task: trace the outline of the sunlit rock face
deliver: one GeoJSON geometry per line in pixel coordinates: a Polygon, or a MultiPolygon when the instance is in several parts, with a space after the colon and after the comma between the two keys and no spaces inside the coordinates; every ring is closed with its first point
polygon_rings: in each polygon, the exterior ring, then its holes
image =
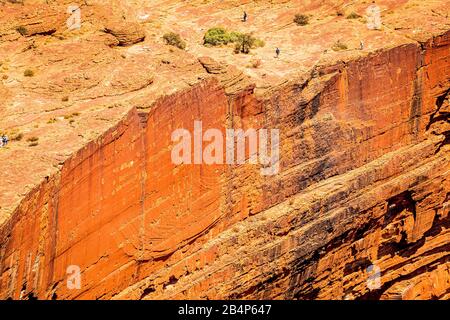
{"type": "Polygon", "coordinates": [[[450,103],[450,38],[447,2],[443,1],[377,1],[382,26],[371,29],[369,5],[359,0],[347,6],[345,1],[28,1],[0,1],[0,133],[10,136],[9,144],[0,148],[0,299],[450,299],[450,103]],[[173,131],[182,128],[194,133],[196,121],[201,121],[203,133],[212,128],[225,135],[228,130],[279,129],[279,162],[275,174],[261,175],[261,164],[217,163],[176,164],[173,160],[173,131]],[[251,32],[266,43],[247,54],[233,54],[234,46],[210,47],[202,45],[203,34],[215,25],[242,32],[251,32]],[[185,51],[165,44],[161,37],[167,32],[177,32],[187,43],[185,51]],[[299,12],[310,16],[308,25],[298,26],[292,21],[299,12]],[[246,22],[241,21],[243,9],[249,14],[246,22]],[[336,42],[347,47],[336,51],[336,42]],[[362,17],[349,19],[353,12],[362,17]]]}

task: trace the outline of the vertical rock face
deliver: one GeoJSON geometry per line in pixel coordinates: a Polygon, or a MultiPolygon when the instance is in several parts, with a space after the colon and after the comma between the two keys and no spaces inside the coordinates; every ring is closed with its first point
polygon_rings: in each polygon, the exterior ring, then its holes
{"type": "MultiPolygon", "coordinates": [[[[353,60],[318,66],[311,75],[298,77],[268,90],[262,95],[256,93],[253,82],[241,72],[202,56],[198,61],[205,74],[194,83],[154,101],[149,108],[138,108],[140,99],[110,128],[65,160],[59,170],[29,192],[0,229],[0,298],[77,299],[372,299],[450,299],[450,233],[449,228],[450,196],[450,35],[448,31],[421,43],[408,43],[371,53],[353,60]],[[183,128],[193,133],[195,120],[201,120],[203,132],[212,127],[225,133],[226,129],[275,128],[280,130],[280,158],[278,175],[260,175],[260,166],[248,164],[175,164],[171,156],[174,130],[183,128]],[[73,270],[80,271],[80,286],[74,289],[69,282],[73,270]]],[[[0,92],[7,91],[0,83],[0,92]]]]}

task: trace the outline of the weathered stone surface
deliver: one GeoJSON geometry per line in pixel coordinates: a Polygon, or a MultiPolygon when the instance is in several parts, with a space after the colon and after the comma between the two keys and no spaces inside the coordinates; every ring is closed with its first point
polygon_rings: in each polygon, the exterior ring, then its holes
{"type": "Polygon", "coordinates": [[[450,37],[446,1],[376,1],[384,11],[382,30],[368,30],[364,22],[335,15],[337,11],[364,13],[368,5],[359,0],[346,7],[339,1],[247,1],[239,8],[234,1],[157,1],[144,5],[139,1],[86,1],[80,4],[84,20],[81,30],[33,33],[23,38],[14,29],[28,12],[43,7],[42,22],[51,10],[65,13],[69,1],[31,1],[23,5],[0,3],[0,131],[24,137],[0,149],[0,161],[4,164],[0,181],[0,297],[52,299],[228,299],[450,299],[450,135],[449,131],[450,37]],[[175,165],[171,160],[171,133],[180,127],[193,131],[194,120],[202,120],[204,129],[280,128],[280,174],[263,177],[256,165],[175,165]],[[218,25],[255,33],[267,43],[249,55],[234,55],[231,47],[208,48],[201,45],[201,37],[208,28],[218,25]],[[187,51],[171,50],[160,38],[167,31],[179,32],[188,43],[187,51]],[[67,267],[74,265],[81,269],[81,289],[69,289],[67,267]],[[123,19],[137,28],[119,27],[112,35],[100,32],[107,22],[123,19]],[[291,22],[297,12],[312,14],[310,25],[300,27],[291,22]],[[329,50],[338,39],[347,42],[349,49],[342,51],[329,50]],[[249,14],[249,23],[238,23],[243,7],[249,14]],[[274,58],[274,47],[282,47],[280,59],[274,58]],[[260,68],[250,66],[254,58],[263,61],[260,68]],[[25,69],[34,70],[34,77],[24,77],[25,69]],[[30,146],[32,137],[39,137],[38,145],[30,146]],[[358,50],[361,39],[366,48],[358,50]]]}

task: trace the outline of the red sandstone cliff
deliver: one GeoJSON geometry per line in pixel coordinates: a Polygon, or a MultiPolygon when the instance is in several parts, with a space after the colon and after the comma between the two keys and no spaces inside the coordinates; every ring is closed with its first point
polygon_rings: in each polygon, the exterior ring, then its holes
{"type": "MultiPolygon", "coordinates": [[[[233,1],[222,1],[219,9],[213,4],[178,5],[164,21],[169,25],[180,14],[191,16],[171,27],[185,30],[184,36],[193,42],[186,52],[167,48],[152,36],[157,20],[144,23],[145,43],[133,27],[129,40],[136,45],[122,48],[114,33],[99,32],[98,15],[113,16],[115,10],[132,15],[134,7],[85,6],[91,24],[74,36],[57,28],[52,33],[67,39],[57,40],[40,31],[23,38],[10,26],[0,30],[6,78],[1,86],[1,129],[24,132],[25,138],[0,151],[1,162],[13,163],[1,179],[0,236],[0,297],[52,299],[229,299],[448,299],[450,295],[450,237],[449,230],[450,190],[449,99],[450,77],[450,36],[444,2],[426,5],[437,15],[419,12],[407,1],[379,1],[393,13],[385,17],[385,30],[369,32],[363,24],[337,17],[321,17],[299,38],[297,27],[284,25],[300,7],[315,14],[340,7],[338,1],[303,5],[296,1],[273,3],[276,20],[256,16],[254,24],[266,30],[279,23],[288,30],[275,30],[266,40],[266,47],[257,51],[264,63],[260,69],[244,68],[254,57],[233,56],[227,48],[205,48],[195,43],[201,32],[188,32],[211,26],[212,17],[227,26],[227,13],[235,12],[233,1]],[[171,132],[178,128],[192,129],[195,120],[202,120],[204,128],[280,128],[280,174],[262,177],[256,165],[174,165],[171,160],[171,132]],[[349,40],[357,32],[367,46],[366,50],[322,51],[335,41],[328,35],[329,18],[349,40]],[[78,265],[81,271],[81,290],[67,288],[67,266],[78,265]],[[415,13],[408,16],[412,25],[427,17],[430,22],[419,31],[405,27],[396,14],[403,9],[415,13]],[[286,43],[282,53],[288,57],[273,61],[272,49],[282,38],[286,43]],[[370,288],[369,266],[380,271],[379,287],[370,288]],[[25,64],[39,69],[31,80],[21,77],[25,64]],[[28,137],[40,135],[39,145],[32,149],[25,141],[28,137]],[[305,48],[307,41],[315,44],[301,53],[289,48],[305,48]],[[78,56],[68,55],[68,49],[77,51],[78,56]]],[[[23,23],[24,10],[34,11],[34,7],[6,4],[0,11],[18,15],[11,25],[23,23]]],[[[254,5],[255,13],[265,8],[254,5]]],[[[363,11],[363,3],[353,9],[363,11]]]]}

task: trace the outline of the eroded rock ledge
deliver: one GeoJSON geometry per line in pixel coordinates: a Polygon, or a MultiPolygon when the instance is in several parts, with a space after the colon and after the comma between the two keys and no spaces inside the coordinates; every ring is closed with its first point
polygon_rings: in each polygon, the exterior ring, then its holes
{"type": "MultiPolygon", "coordinates": [[[[115,73],[106,80],[80,65],[80,72],[67,81],[74,86],[69,96],[77,98],[73,107],[86,113],[86,118],[99,117],[90,123],[99,133],[79,141],[72,137],[85,132],[86,127],[76,126],[60,145],[72,138],[76,141],[62,154],[47,156],[57,164],[17,202],[0,228],[0,298],[81,299],[265,298],[304,299],[450,299],[450,241],[449,226],[450,196],[449,94],[450,80],[450,35],[448,31],[418,42],[408,40],[391,47],[372,51],[366,55],[316,64],[316,69],[270,85],[261,92],[260,79],[203,55],[197,58],[183,52],[170,53],[164,48],[146,42],[126,49],[110,47],[102,34],[85,36],[93,58],[104,74],[115,73]],[[192,129],[194,120],[202,119],[204,128],[280,128],[280,175],[263,177],[256,166],[198,165],[175,166],[170,159],[171,133],[176,128],[192,129]],[[65,284],[69,265],[78,265],[82,272],[82,289],[70,291],[65,284]],[[371,289],[369,267],[380,271],[380,285],[371,289]],[[124,78],[127,67],[136,71],[132,80],[124,78]],[[158,59],[150,60],[146,52],[151,48],[158,59]],[[106,107],[87,113],[100,103],[106,107]],[[175,72],[177,81],[167,84],[175,72]],[[144,71],[136,69],[146,62],[144,71]],[[115,106],[119,96],[123,105],[115,106]]],[[[8,154],[17,158],[23,168],[27,162],[20,149],[10,149],[8,154]]],[[[48,89],[37,80],[35,84],[23,83],[35,94],[48,89]]],[[[47,141],[55,141],[66,132],[61,125],[47,141]]],[[[12,81],[0,89],[12,96],[16,91],[12,81]]],[[[65,88],[55,76],[53,86],[65,88]]]]}

